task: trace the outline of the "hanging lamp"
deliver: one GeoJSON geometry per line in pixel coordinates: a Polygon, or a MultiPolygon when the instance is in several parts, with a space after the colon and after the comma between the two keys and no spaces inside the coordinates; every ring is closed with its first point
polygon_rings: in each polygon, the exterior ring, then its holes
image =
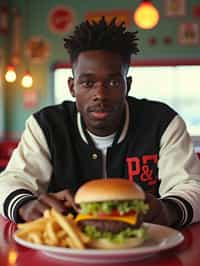
{"type": "Polygon", "coordinates": [[[22,79],[22,82],[21,83],[24,88],[28,88],[32,87],[33,83],[33,79],[31,74],[30,71],[27,70],[24,75],[22,79]]]}
{"type": "Polygon", "coordinates": [[[16,73],[15,68],[14,66],[10,64],[10,65],[7,66],[5,76],[5,80],[10,83],[11,83],[15,82],[16,78],[16,73]]]}
{"type": "MultiPolygon", "coordinates": [[[[21,81],[21,85],[25,88],[31,88],[33,84],[33,80],[30,70],[29,64],[29,60],[26,58],[25,57],[26,67],[27,65],[26,70],[23,76],[21,81]]],[[[26,9],[27,13],[26,11],[27,17],[27,41],[30,35],[29,33],[30,27],[30,2],[31,1],[27,0],[26,4],[28,5],[26,7],[27,11],[26,9]]]]}
{"type": "Polygon", "coordinates": [[[160,18],[159,12],[150,0],[143,0],[139,6],[136,9],[133,15],[133,19],[135,23],[138,27],[146,30],[154,28],[158,23],[160,18]]]}
{"type": "MultiPolygon", "coordinates": [[[[8,61],[9,61],[7,66],[5,70],[5,80],[10,83],[15,82],[17,77],[16,70],[16,68],[20,61],[20,57],[19,53],[20,47],[20,34],[19,32],[21,28],[21,19],[22,19],[18,9],[16,8],[15,7],[12,11],[13,16],[11,28],[12,28],[12,33],[11,35],[12,39],[10,47],[11,47],[10,51],[9,52],[10,57],[8,61]]],[[[1,13],[0,15],[1,17],[1,13]]]]}

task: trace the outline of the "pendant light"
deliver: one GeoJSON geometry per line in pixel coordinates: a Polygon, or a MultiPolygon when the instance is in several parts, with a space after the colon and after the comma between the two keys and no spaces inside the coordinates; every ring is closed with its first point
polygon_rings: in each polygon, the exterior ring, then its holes
{"type": "Polygon", "coordinates": [[[18,9],[17,8],[13,8],[12,13],[13,17],[11,26],[12,30],[11,37],[11,44],[10,46],[11,48],[9,52],[10,56],[9,63],[6,68],[5,71],[5,80],[10,83],[11,83],[15,82],[17,77],[16,72],[16,68],[17,66],[20,62],[20,52],[19,54],[20,48],[20,34],[21,24],[22,18],[18,9]]]}
{"type": "Polygon", "coordinates": [[[11,83],[15,82],[16,78],[16,73],[15,68],[14,66],[10,64],[10,65],[7,66],[5,76],[5,80],[10,83],[11,83]]]}
{"type": "MultiPolygon", "coordinates": [[[[26,57],[25,60],[27,68],[25,72],[21,81],[21,85],[25,88],[31,88],[33,84],[33,79],[30,71],[29,62],[29,61],[26,57]]],[[[28,0],[26,2],[27,5],[26,8],[27,13],[26,11],[27,22],[26,27],[27,25],[27,36],[26,40],[27,42],[30,35],[29,33],[30,27],[30,1],[28,0]]]]}
{"type": "Polygon", "coordinates": [[[147,0],[143,0],[139,6],[138,6],[133,15],[133,18],[135,23],[138,27],[146,30],[154,28],[158,23],[160,18],[159,12],[158,11],[151,1],[147,0]]]}
{"type": "Polygon", "coordinates": [[[32,87],[33,83],[33,79],[31,74],[30,71],[27,70],[24,75],[22,79],[22,82],[21,83],[24,88],[28,88],[32,87]]]}

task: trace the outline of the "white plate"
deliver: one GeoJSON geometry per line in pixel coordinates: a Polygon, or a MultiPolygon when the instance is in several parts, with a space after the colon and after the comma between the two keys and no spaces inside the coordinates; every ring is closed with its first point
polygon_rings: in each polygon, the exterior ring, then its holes
{"type": "Polygon", "coordinates": [[[168,227],[148,223],[147,225],[149,229],[149,237],[147,241],[140,247],[130,249],[118,250],[105,250],[87,249],[83,250],[66,248],[41,245],[31,243],[22,239],[18,237],[14,234],[14,238],[17,243],[29,248],[42,251],[47,255],[61,260],[77,262],[82,263],[115,263],[141,260],[150,256],[154,255],[159,252],[176,246],[181,243],[184,239],[183,234],[176,230],[168,227]]]}

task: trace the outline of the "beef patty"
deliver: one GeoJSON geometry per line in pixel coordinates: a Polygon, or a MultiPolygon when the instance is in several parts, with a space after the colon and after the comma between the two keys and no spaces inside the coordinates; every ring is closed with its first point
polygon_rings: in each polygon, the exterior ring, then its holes
{"type": "Polygon", "coordinates": [[[79,221],[78,224],[82,229],[87,225],[89,225],[95,227],[98,231],[103,232],[108,232],[117,233],[127,228],[131,228],[134,229],[139,228],[142,223],[142,217],[140,214],[137,219],[137,220],[136,224],[132,225],[125,222],[110,220],[102,220],[104,219],[98,220],[99,219],[83,220],[79,221]]]}

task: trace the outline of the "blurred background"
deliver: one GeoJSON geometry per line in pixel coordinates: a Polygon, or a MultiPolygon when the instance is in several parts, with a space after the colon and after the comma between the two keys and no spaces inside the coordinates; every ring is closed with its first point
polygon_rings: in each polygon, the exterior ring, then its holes
{"type": "Polygon", "coordinates": [[[200,0],[156,0],[152,1],[130,0],[41,0],[0,0],[0,157],[3,150],[8,158],[21,135],[24,128],[26,119],[35,111],[45,106],[59,103],[66,99],[71,99],[67,86],[67,80],[71,73],[68,55],[63,46],[63,38],[71,33],[76,25],[87,18],[89,20],[98,20],[103,14],[108,21],[117,16],[117,22],[125,21],[129,30],[138,30],[140,53],[132,58],[129,74],[134,78],[130,94],[140,98],[147,98],[165,102],[174,108],[184,119],[198,151],[200,144],[200,0]]]}

